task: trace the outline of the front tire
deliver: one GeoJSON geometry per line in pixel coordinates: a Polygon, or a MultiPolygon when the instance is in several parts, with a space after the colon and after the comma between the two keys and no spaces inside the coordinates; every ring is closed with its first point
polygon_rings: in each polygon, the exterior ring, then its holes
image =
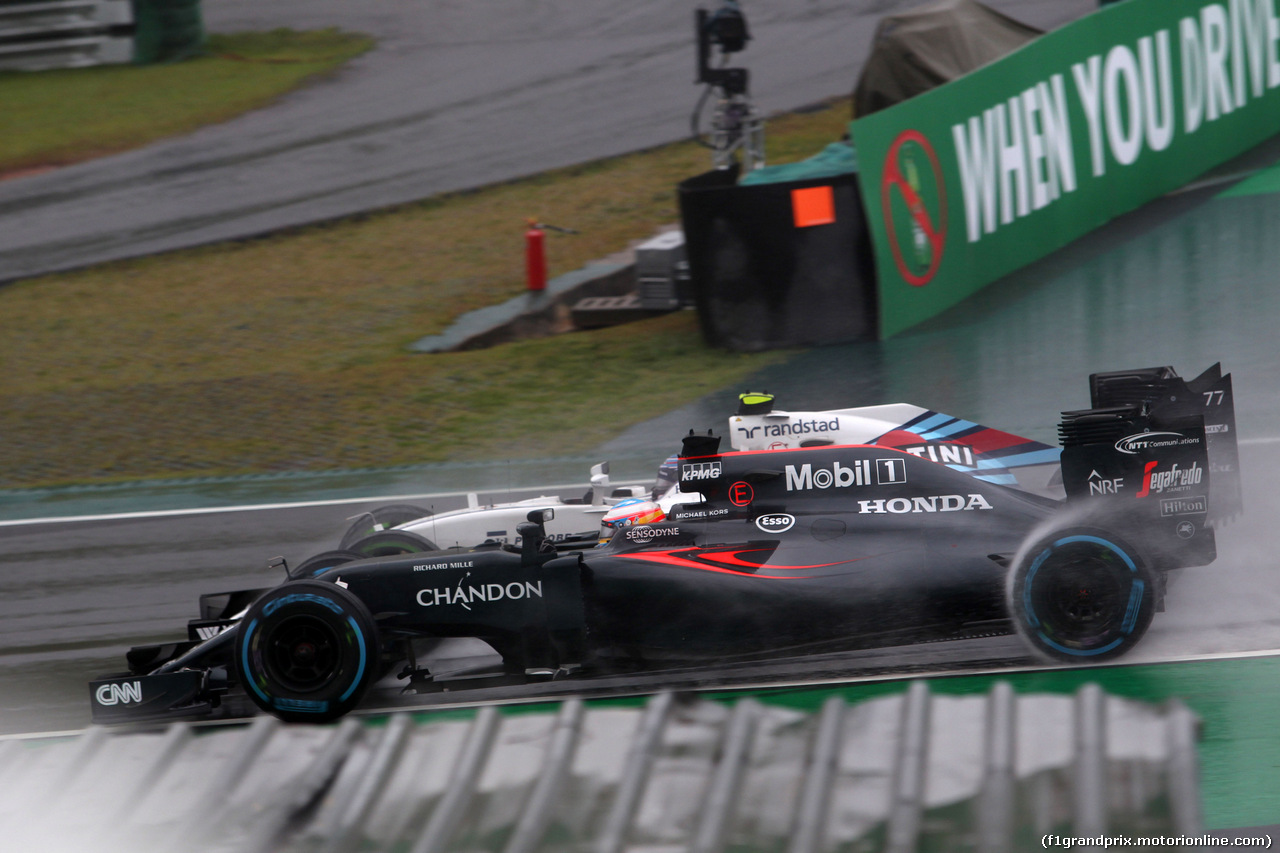
{"type": "Polygon", "coordinates": [[[1157,588],[1156,577],[1135,549],[1107,532],[1091,529],[1077,529],[1057,532],[1039,540],[1025,550],[1010,577],[1007,599],[1010,614],[1020,634],[1041,654],[1059,660],[1078,662],[1114,659],[1131,649],[1144,635],[1154,615],[1157,588]]]}
{"type": "Polygon", "coordinates": [[[308,579],[332,568],[355,560],[364,559],[364,555],[352,551],[340,550],[321,552],[305,560],[289,572],[290,579],[308,579]]]}
{"type": "Polygon", "coordinates": [[[322,581],[302,580],[289,582],[268,591],[253,604],[241,622],[235,646],[235,668],[247,695],[260,709],[291,722],[329,722],[356,708],[376,674],[379,647],[376,626],[361,600],[342,587],[322,581]]]}

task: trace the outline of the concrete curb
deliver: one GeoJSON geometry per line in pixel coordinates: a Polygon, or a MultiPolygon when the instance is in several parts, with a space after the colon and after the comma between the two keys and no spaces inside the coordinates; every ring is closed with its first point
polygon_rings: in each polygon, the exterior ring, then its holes
{"type": "MultiPolygon", "coordinates": [[[[524,293],[498,305],[489,306],[461,315],[443,333],[423,337],[409,346],[412,352],[433,353],[461,351],[490,347],[520,339],[549,336],[575,330],[569,310],[583,298],[621,296],[635,291],[637,286],[636,248],[652,238],[634,241],[625,249],[548,281],[545,291],[538,293],[524,293]]],[[[654,237],[681,228],[677,222],[659,228],[654,237]]]]}
{"type": "Polygon", "coordinates": [[[546,291],[524,293],[501,304],[478,309],[461,316],[441,334],[423,337],[408,347],[413,352],[437,353],[485,348],[520,339],[547,336],[574,329],[569,317],[570,308],[581,298],[600,296],[620,296],[635,288],[635,264],[633,256],[629,261],[612,262],[606,261],[596,262],[548,281],[546,291]]]}

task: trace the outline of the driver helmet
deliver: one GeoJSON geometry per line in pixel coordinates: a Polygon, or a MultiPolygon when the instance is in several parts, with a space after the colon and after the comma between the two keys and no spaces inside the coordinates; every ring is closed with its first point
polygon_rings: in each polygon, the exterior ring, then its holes
{"type": "Polygon", "coordinates": [[[657,501],[669,493],[677,490],[679,482],[679,459],[678,454],[672,454],[659,467],[652,493],[652,500],[657,501]]]}
{"type": "Polygon", "coordinates": [[[609,541],[618,529],[638,525],[657,523],[665,520],[666,514],[656,502],[640,498],[633,498],[621,502],[604,515],[601,520],[600,543],[603,544],[609,541]]]}

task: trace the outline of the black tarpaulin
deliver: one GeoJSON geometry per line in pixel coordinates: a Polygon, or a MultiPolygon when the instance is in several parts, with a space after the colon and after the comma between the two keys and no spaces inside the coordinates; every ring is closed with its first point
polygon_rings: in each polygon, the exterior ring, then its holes
{"type": "Polygon", "coordinates": [[[883,18],[878,26],[871,52],[853,93],[854,115],[860,117],[890,106],[947,82],[1005,55],[1041,35],[1043,31],[1021,23],[973,0],[940,0],[883,18]]]}

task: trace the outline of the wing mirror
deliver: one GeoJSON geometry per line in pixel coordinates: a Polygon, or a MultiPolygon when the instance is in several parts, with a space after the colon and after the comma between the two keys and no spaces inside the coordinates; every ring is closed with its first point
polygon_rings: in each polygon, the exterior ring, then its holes
{"type": "Polygon", "coordinates": [[[610,485],[609,470],[609,461],[594,465],[590,470],[590,483],[592,490],[592,505],[602,505],[610,485]]]}
{"type": "Polygon", "coordinates": [[[527,515],[527,522],[517,525],[517,533],[521,538],[521,550],[522,562],[526,564],[536,563],[538,554],[542,551],[547,538],[544,524],[554,518],[554,510],[550,508],[531,510],[527,515]]]}

